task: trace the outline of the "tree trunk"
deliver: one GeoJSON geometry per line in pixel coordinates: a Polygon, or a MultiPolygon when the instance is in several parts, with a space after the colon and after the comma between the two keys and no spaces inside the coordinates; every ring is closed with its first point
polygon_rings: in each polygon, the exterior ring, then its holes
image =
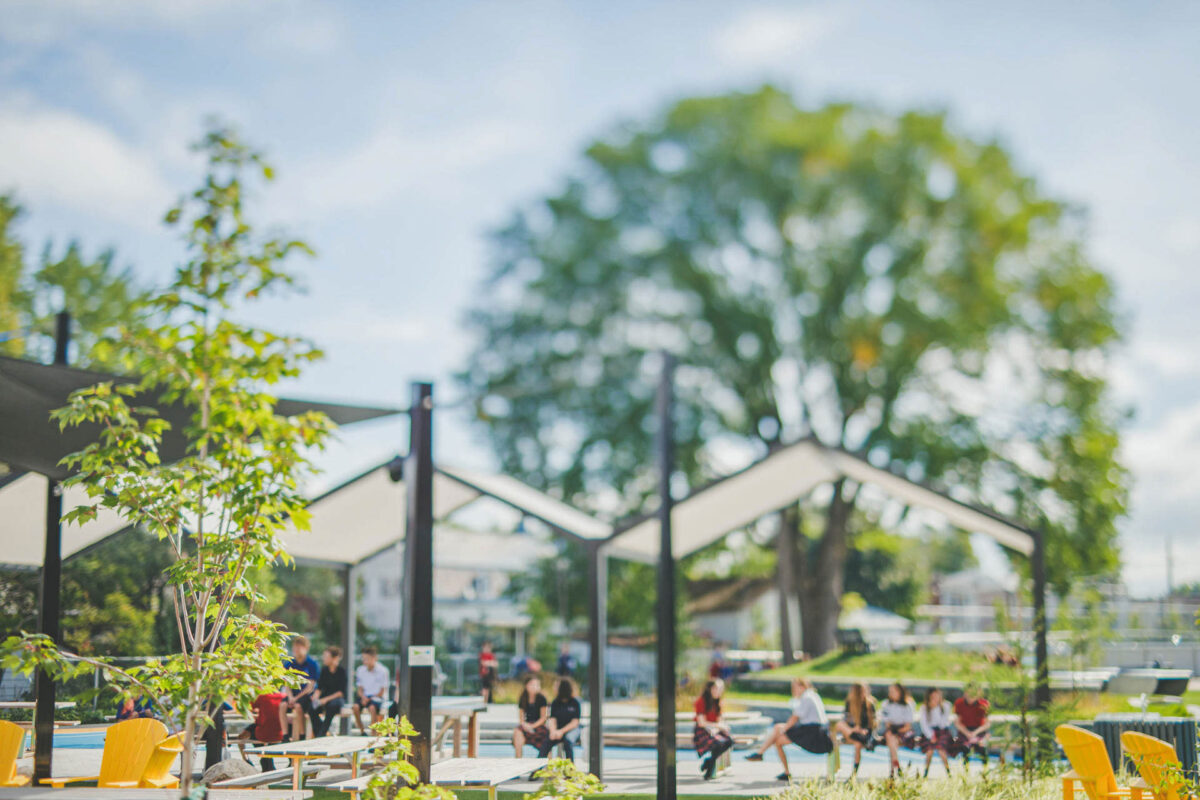
{"type": "Polygon", "coordinates": [[[836,635],[844,584],[844,573],[848,550],[847,524],[854,501],[846,499],[845,479],[841,479],[834,484],[833,496],[827,509],[825,529],[814,558],[804,560],[804,575],[802,579],[800,608],[802,624],[802,646],[806,654],[813,657],[820,656],[837,648],[836,635]]]}
{"type": "Polygon", "coordinates": [[[793,517],[784,509],[777,514],[777,589],[779,600],[780,645],[784,665],[794,663],[795,646],[792,637],[790,607],[796,592],[793,570],[796,547],[796,528],[793,517]]]}

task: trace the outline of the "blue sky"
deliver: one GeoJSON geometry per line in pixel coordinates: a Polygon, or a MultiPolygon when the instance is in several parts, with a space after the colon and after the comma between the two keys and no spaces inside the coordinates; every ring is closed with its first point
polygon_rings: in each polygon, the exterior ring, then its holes
{"type": "MultiPolygon", "coordinates": [[[[963,129],[1004,141],[1049,190],[1090,209],[1092,254],[1117,279],[1130,336],[1113,370],[1120,397],[1137,411],[1125,434],[1125,457],[1136,478],[1133,513],[1122,525],[1127,580],[1142,595],[1162,591],[1166,536],[1173,538],[1177,580],[1200,580],[1200,291],[1193,276],[1200,251],[1200,97],[1200,5],[1189,3],[1018,3],[850,2],[826,3],[337,3],[212,0],[7,0],[0,11],[0,191],[15,190],[29,212],[20,232],[35,246],[76,236],[89,247],[111,246],[149,280],[163,280],[179,250],[157,224],[165,206],[195,181],[198,165],[186,149],[207,114],[219,113],[268,150],[282,177],[262,200],[264,218],[283,222],[316,245],[320,257],[306,269],[307,296],[264,308],[262,321],[316,338],[329,354],[294,393],[335,399],[404,404],[410,378],[433,378],[443,398],[454,393],[447,380],[468,346],[459,323],[486,265],[485,233],[517,206],[556,186],[590,138],[685,94],[754,87],[767,79],[794,90],[802,100],[853,99],[900,107],[948,108],[963,129]]],[[[325,460],[329,480],[347,475],[405,446],[404,424],[393,421],[350,432],[325,460]]],[[[456,463],[487,464],[487,450],[460,414],[439,417],[438,457],[456,463]]]]}

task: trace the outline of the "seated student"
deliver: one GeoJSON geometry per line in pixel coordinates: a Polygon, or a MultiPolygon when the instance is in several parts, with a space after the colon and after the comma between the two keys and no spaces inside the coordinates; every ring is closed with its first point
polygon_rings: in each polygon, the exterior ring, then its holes
{"type": "Polygon", "coordinates": [[[724,682],[720,679],[710,679],[694,705],[695,714],[694,719],[693,745],[700,758],[700,767],[705,780],[714,779],[719,758],[722,754],[730,749],[734,744],[728,725],[724,722],[721,700],[724,689],[724,682]]]}
{"type": "MultiPolygon", "coordinates": [[[[278,691],[259,695],[251,706],[255,721],[239,734],[239,749],[245,759],[245,741],[251,739],[268,744],[279,743],[283,738],[284,723],[280,711],[285,701],[285,692],[278,691]]],[[[261,767],[263,772],[273,771],[275,767],[273,759],[269,757],[261,757],[261,767]]]]}
{"type": "Polygon", "coordinates": [[[816,754],[828,754],[833,750],[834,744],[829,734],[827,717],[821,699],[810,681],[803,677],[797,677],[792,680],[791,714],[786,722],[777,724],[768,733],[766,739],[756,752],[747,756],[747,760],[761,761],[767,749],[775,745],[784,770],[776,779],[784,781],[790,780],[790,772],[784,747],[789,741],[809,752],[816,754]]]}
{"type": "Polygon", "coordinates": [[[118,707],[116,717],[117,721],[123,721],[128,719],[147,718],[156,718],[152,702],[140,695],[133,695],[122,701],[118,707]]]}
{"type": "Polygon", "coordinates": [[[299,689],[285,688],[284,693],[284,701],[280,709],[280,723],[284,730],[284,741],[298,741],[306,738],[307,728],[307,716],[313,714],[312,697],[319,674],[319,668],[315,660],[309,654],[309,640],[303,636],[295,636],[292,641],[292,657],[285,664],[285,668],[291,671],[301,673],[306,680],[299,689]]]}
{"type": "Polygon", "coordinates": [[[353,710],[358,728],[366,734],[367,729],[362,720],[362,710],[370,709],[371,726],[378,723],[382,716],[384,704],[386,701],[390,682],[388,670],[379,663],[377,651],[374,647],[366,647],[363,652],[363,662],[356,670],[356,688],[357,700],[353,706],[353,710]]]}
{"type": "Polygon", "coordinates": [[[548,734],[546,743],[539,751],[539,758],[546,758],[555,746],[560,743],[563,747],[565,758],[574,761],[574,746],[579,740],[579,728],[581,720],[581,705],[576,696],[576,688],[573,680],[567,676],[557,680],[555,698],[551,703],[547,723],[548,734]]]}
{"type": "Polygon", "coordinates": [[[312,717],[314,736],[321,737],[327,735],[334,719],[339,715],[346,701],[347,689],[347,677],[345,669],[341,665],[342,652],[339,647],[331,646],[326,648],[322,655],[323,665],[318,678],[312,701],[313,708],[312,717]]]}
{"type": "Polygon", "coordinates": [[[928,777],[930,766],[935,752],[939,754],[949,775],[948,752],[952,749],[954,742],[951,720],[951,708],[949,703],[945,701],[942,691],[936,687],[932,687],[928,691],[918,713],[918,726],[920,734],[920,745],[925,755],[924,777],[928,777]]]}
{"type": "Polygon", "coordinates": [[[528,743],[540,753],[547,745],[549,733],[546,725],[549,713],[549,705],[541,690],[541,684],[537,675],[528,675],[525,679],[518,704],[519,714],[519,722],[513,733],[512,741],[517,758],[523,757],[524,746],[528,743]]]}
{"type": "Polygon", "coordinates": [[[835,724],[834,729],[835,734],[840,735],[844,741],[853,745],[855,749],[853,771],[856,775],[859,768],[863,749],[870,751],[875,747],[874,733],[876,725],[876,704],[869,687],[865,682],[859,682],[851,685],[844,707],[842,719],[835,724]]]}
{"type": "Polygon", "coordinates": [[[972,751],[978,752],[986,767],[988,759],[988,743],[990,736],[989,701],[983,697],[979,684],[971,682],[966,685],[963,696],[954,702],[955,724],[957,731],[955,750],[963,754],[964,763],[968,762],[972,751]]]}
{"type": "Polygon", "coordinates": [[[889,775],[894,776],[899,770],[899,747],[912,747],[915,741],[914,723],[915,719],[915,712],[911,698],[907,690],[899,681],[889,686],[887,698],[882,704],[879,711],[879,721],[883,729],[883,737],[888,747],[890,756],[890,766],[889,775]]]}

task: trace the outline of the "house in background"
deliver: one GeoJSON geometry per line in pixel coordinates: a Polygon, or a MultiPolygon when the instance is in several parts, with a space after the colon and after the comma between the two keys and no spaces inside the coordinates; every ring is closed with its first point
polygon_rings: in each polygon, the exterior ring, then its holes
{"type": "MultiPolygon", "coordinates": [[[[553,543],[534,534],[473,530],[451,524],[438,524],[434,531],[434,620],[440,647],[455,651],[472,650],[483,635],[495,639],[499,649],[521,653],[525,647],[524,635],[531,621],[522,606],[503,596],[513,575],[527,571],[541,559],[555,555],[557,551],[553,543]]],[[[382,639],[395,639],[400,628],[403,563],[403,549],[401,545],[386,550],[361,565],[359,572],[359,620],[382,639]]]]}
{"type": "MultiPolygon", "coordinates": [[[[692,632],[714,644],[719,643],[732,649],[777,651],[780,645],[779,594],[773,578],[714,578],[688,581],[685,613],[690,618],[692,632]]],[[[912,620],[880,608],[867,606],[843,612],[839,627],[858,629],[868,644],[874,648],[887,647],[894,637],[907,633],[912,627],[912,620]]],[[[793,642],[800,643],[800,629],[797,606],[793,603],[791,617],[793,642]]]]}

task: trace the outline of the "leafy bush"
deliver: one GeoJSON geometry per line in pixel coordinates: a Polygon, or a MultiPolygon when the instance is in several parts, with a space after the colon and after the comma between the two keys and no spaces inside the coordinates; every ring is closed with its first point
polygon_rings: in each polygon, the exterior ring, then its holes
{"type": "Polygon", "coordinates": [[[581,770],[570,760],[562,759],[553,759],[534,776],[543,779],[542,785],[535,792],[524,795],[524,800],[540,800],[544,799],[576,800],[585,796],[599,794],[604,791],[604,786],[597,777],[581,770]]]}

